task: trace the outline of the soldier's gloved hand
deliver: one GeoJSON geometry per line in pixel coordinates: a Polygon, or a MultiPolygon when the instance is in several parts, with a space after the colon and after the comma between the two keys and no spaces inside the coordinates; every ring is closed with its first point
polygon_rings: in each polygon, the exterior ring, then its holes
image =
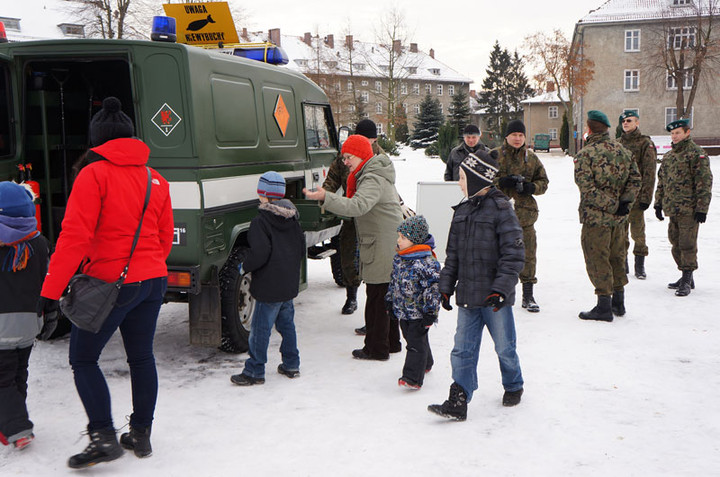
{"type": "Polygon", "coordinates": [[[507,175],[509,176],[502,177],[499,179],[498,184],[501,188],[513,188],[516,186],[517,182],[517,178],[511,175],[507,175]]]}
{"type": "Polygon", "coordinates": [[[421,321],[422,326],[427,329],[428,329],[437,321],[437,317],[435,315],[429,314],[423,314],[421,321]]]}
{"type": "Polygon", "coordinates": [[[521,184],[523,184],[522,191],[518,192],[522,195],[531,195],[535,192],[536,188],[536,186],[533,182],[525,181],[521,184]]]}
{"type": "Polygon", "coordinates": [[[650,204],[649,203],[639,202],[638,206],[639,206],[640,209],[644,211],[648,209],[650,206],[650,204]]]}
{"type": "Polygon", "coordinates": [[[699,212],[695,212],[694,216],[694,220],[698,223],[705,223],[707,214],[705,213],[699,212]]]}
{"type": "Polygon", "coordinates": [[[504,295],[498,292],[494,292],[488,296],[484,301],[483,306],[492,307],[494,312],[496,312],[505,305],[505,299],[504,295]]]}
{"type": "Polygon", "coordinates": [[[658,204],[657,203],[654,207],[655,211],[655,214],[658,219],[658,220],[663,221],[664,219],[662,212],[662,206],[658,204]]]}
{"type": "Polygon", "coordinates": [[[449,301],[450,297],[449,295],[443,293],[441,297],[441,304],[442,308],[446,310],[451,311],[453,308],[449,301]]]}
{"type": "Polygon", "coordinates": [[[621,201],[615,213],[615,215],[622,216],[628,215],[629,213],[629,209],[630,201],[621,201]]]}

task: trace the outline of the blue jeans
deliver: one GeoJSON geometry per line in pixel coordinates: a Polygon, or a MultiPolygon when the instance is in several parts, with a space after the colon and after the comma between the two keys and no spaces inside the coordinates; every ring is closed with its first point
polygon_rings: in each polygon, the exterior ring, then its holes
{"type": "Polygon", "coordinates": [[[486,325],[495,345],[495,350],[498,356],[503,386],[506,391],[517,391],[523,387],[523,380],[518,356],[516,352],[516,335],[512,307],[506,306],[493,313],[491,307],[466,308],[458,307],[458,317],[453,349],[451,353],[452,376],[454,381],[465,390],[469,402],[474,391],[478,388],[477,373],[477,365],[483,330],[486,325]]]}
{"type": "Polygon", "coordinates": [[[114,308],[97,334],[82,330],[73,325],[70,339],[69,356],[77,390],[89,419],[88,431],[114,428],[112,419],[110,393],[104,376],[98,365],[100,354],[113,334],[119,328],[121,333],[130,371],[133,407],[130,423],[134,428],[143,429],[152,424],[158,389],[158,380],[153,351],[153,343],[157,319],[167,285],[167,277],[161,277],[140,282],[123,285],[114,308]]]}
{"type": "Polygon", "coordinates": [[[271,332],[274,325],[282,338],[280,350],[284,367],[289,370],[298,371],[300,364],[294,320],[294,307],[292,299],[284,302],[264,302],[256,301],[251,326],[249,341],[249,351],[250,357],[246,360],[243,374],[255,378],[264,378],[267,359],[267,351],[271,332]]]}

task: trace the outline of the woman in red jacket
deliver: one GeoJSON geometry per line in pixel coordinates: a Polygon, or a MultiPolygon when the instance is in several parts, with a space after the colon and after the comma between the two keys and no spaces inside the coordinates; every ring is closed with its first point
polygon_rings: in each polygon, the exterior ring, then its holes
{"type": "MultiPolygon", "coordinates": [[[[72,468],[81,468],[116,459],[123,454],[122,447],[133,450],[138,457],[151,455],[150,433],[157,396],[158,383],[153,351],[153,343],[157,318],[167,285],[166,259],[172,247],[173,221],[168,182],[152,169],[151,191],[138,242],[129,265],[129,270],[115,306],[97,335],[72,326],[69,355],[77,390],[89,419],[87,427],[91,442],[83,452],[69,458],[68,465],[72,468]],[[121,332],[131,376],[133,411],[130,417],[130,432],[122,435],[119,445],[112,418],[108,386],[97,362],[105,345],[118,328],[121,332]]],[[[92,119],[89,132],[91,148],[87,154],[88,165],[81,170],[73,185],[55,252],[52,256],[38,306],[39,313],[59,299],[71,278],[80,266],[83,273],[109,282],[116,281],[127,263],[135,233],[140,221],[147,188],[146,162],[149,156],[149,147],[133,136],[134,127],[131,119],[121,111],[120,101],[112,96],[103,100],[103,107],[92,119]]]]}

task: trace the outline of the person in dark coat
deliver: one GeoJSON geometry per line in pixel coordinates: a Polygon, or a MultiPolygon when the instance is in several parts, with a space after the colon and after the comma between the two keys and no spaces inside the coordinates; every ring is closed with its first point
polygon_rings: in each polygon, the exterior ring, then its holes
{"type": "Polygon", "coordinates": [[[451,150],[446,164],[446,168],[444,176],[444,181],[458,181],[460,164],[466,159],[469,154],[481,151],[487,151],[487,147],[479,141],[482,134],[477,126],[471,124],[466,126],[463,131],[463,143],[451,150]]]}
{"type": "Polygon", "coordinates": [[[524,264],[524,253],[523,233],[511,204],[506,196],[492,185],[498,170],[497,155],[481,151],[477,154],[470,154],[461,166],[459,185],[468,199],[456,206],[449,233],[444,266],[441,271],[439,284],[443,309],[452,310],[449,299],[455,293],[458,313],[454,347],[451,354],[452,375],[453,379],[448,400],[441,404],[428,406],[429,411],[450,419],[466,420],[467,404],[477,386],[477,364],[483,329],[487,327],[494,342],[499,361],[504,391],[503,406],[514,406],[520,402],[524,383],[516,348],[516,335],[512,308],[515,298],[515,287],[524,264]]]}
{"type": "Polygon", "coordinates": [[[298,212],[292,202],[284,198],[286,185],[283,177],[274,170],[263,174],[258,183],[257,192],[260,200],[259,213],[252,221],[248,232],[249,252],[241,266],[241,274],[252,272],[250,293],[255,300],[255,304],[248,343],[250,356],[246,361],[242,373],[231,376],[232,383],[242,386],[256,385],[265,383],[265,367],[271,331],[274,325],[282,338],[280,349],[282,360],[277,369],[279,373],[291,378],[298,377],[300,363],[294,319],[293,299],[298,295],[299,289],[301,263],[305,253],[305,238],[298,219],[298,212]]]}
{"type": "Polygon", "coordinates": [[[56,309],[49,308],[45,318],[36,316],[35,308],[48,264],[49,244],[37,229],[36,210],[33,200],[33,194],[29,187],[11,182],[0,182],[0,442],[5,445],[11,445],[16,449],[24,449],[34,440],[33,424],[29,419],[26,403],[29,359],[36,336],[40,333],[44,337],[49,336],[54,329],[57,317],[56,309]]]}

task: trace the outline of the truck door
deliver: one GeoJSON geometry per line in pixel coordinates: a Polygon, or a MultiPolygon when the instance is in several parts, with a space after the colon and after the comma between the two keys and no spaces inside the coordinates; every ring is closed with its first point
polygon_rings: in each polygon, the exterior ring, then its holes
{"type": "Polygon", "coordinates": [[[13,90],[10,73],[10,62],[8,57],[0,54],[0,162],[2,169],[2,173],[0,179],[5,180],[14,178],[14,167],[13,154],[15,151],[15,132],[13,126],[13,90]]]}

